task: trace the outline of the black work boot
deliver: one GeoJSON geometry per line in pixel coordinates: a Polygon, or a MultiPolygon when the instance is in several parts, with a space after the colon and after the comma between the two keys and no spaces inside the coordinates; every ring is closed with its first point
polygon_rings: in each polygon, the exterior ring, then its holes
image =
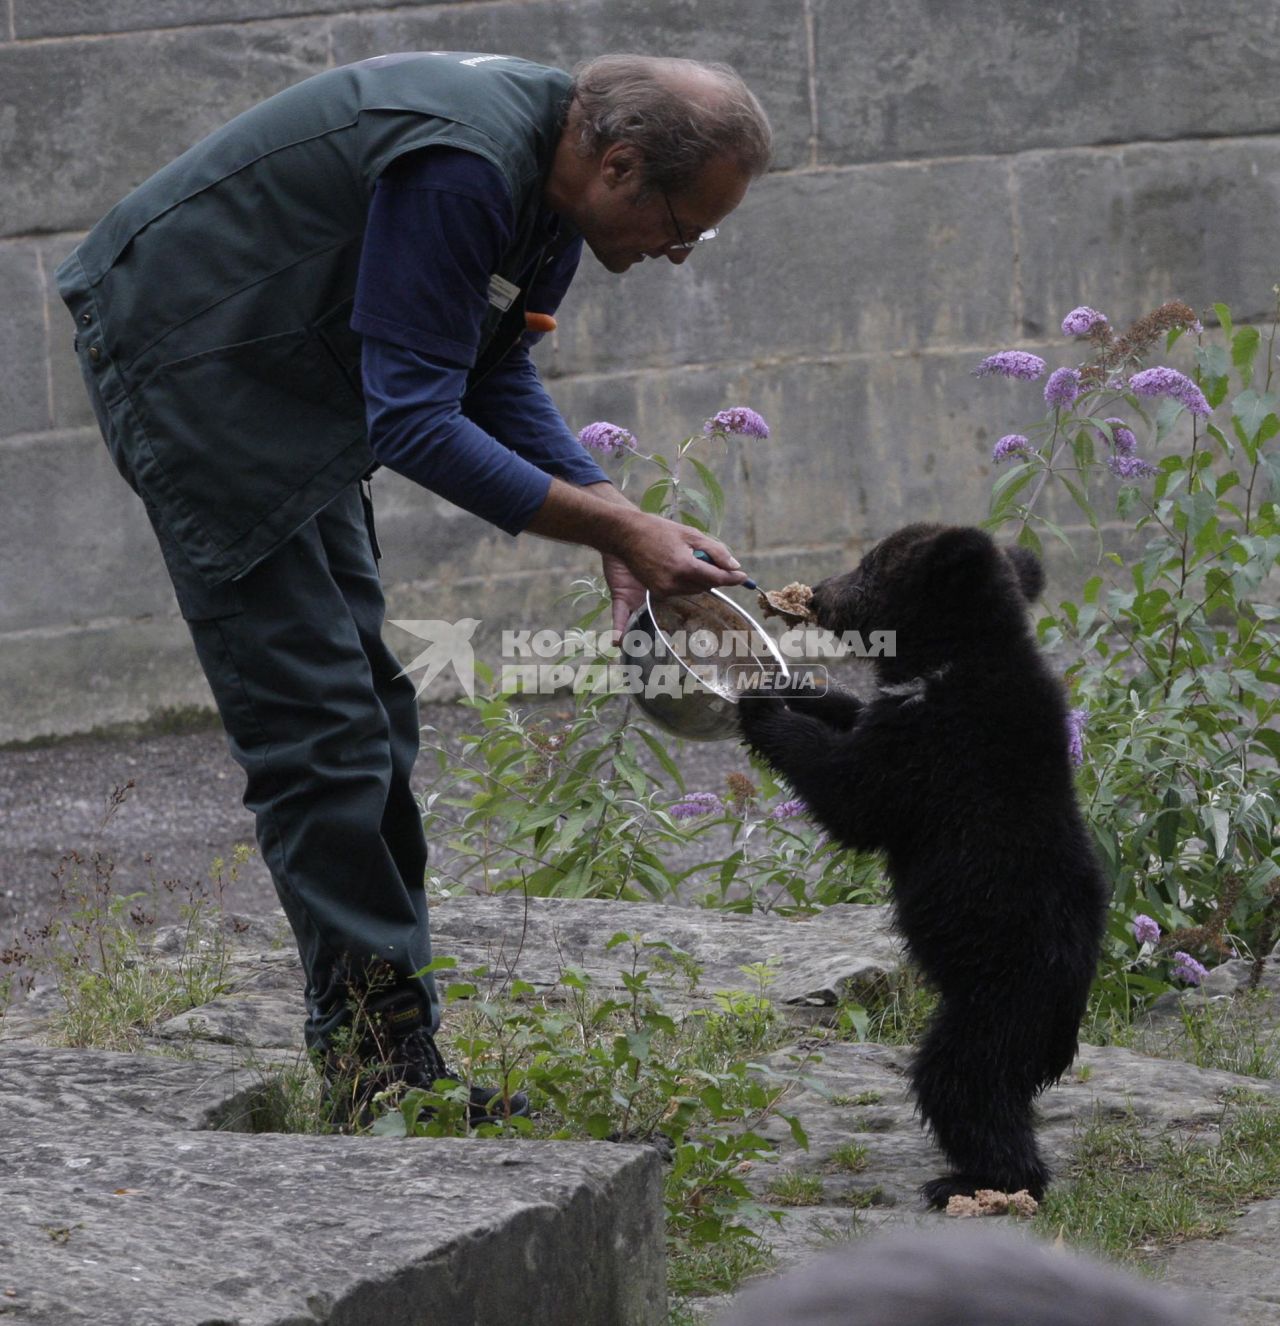
{"type": "MultiPolygon", "coordinates": [[[[333,1122],[342,1128],[354,1122],[365,1127],[374,1120],[373,1097],[396,1086],[432,1090],[438,1083],[447,1088],[460,1082],[457,1074],[449,1070],[428,1027],[424,1009],[416,997],[399,991],[368,1000],[355,1016],[356,1035],[350,1048],[326,1051],[323,1068],[330,1090],[333,1122]]],[[[505,1100],[498,1089],[472,1085],[467,1110],[469,1126],[502,1122],[508,1117],[529,1115],[529,1102],[524,1093],[516,1092],[505,1100]]]]}

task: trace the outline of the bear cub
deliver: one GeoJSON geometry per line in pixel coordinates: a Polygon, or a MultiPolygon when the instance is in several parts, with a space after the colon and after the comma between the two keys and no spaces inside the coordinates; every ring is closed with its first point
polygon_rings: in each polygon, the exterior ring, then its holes
{"type": "Polygon", "coordinates": [[[892,886],[897,926],[910,955],[940,999],[909,1071],[918,1112],[952,1168],[920,1189],[931,1207],[984,1187],[1042,1196],[1050,1176],[1035,1139],[1033,1100],[1069,1068],[1099,954],[1108,892],[1075,798],[1064,691],[1037,650],[1026,608],[1044,587],[1041,565],[1028,549],[1001,549],[979,529],[914,523],[873,546],[854,571],[815,585],[811,610],[818,625],[833,632],[894,630],[895,653],[875,659],[878,697],[867,703],[839,690],[785,700],[744,695],[738,711],[746,743],[787,781],[834,840],[854,850],[883,852],[892,886]]]}

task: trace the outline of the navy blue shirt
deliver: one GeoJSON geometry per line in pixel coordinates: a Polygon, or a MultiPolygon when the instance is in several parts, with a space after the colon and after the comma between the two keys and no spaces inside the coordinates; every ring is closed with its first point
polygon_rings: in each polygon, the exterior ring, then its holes
{"type": "MultiPolygon", "coordinates": [[[[510,193],[498,168],[480,156],[456,149],[430,148],[400,157],[376,183],[363,245],[351,326],[363,336],[363,380],[370,445],[376,460],[511,534],[520,532],[543,504],[553,475],[579,485],[606,481],[606,476],[579,443],[547,395],[528,352],[540,337],[530,332],[468,396],[467,375],[476,362],[491,278],[512,241],[516,221],[510,193]]],[[[529,311],[554,313],[571,281],[582,253],[582,241],[547,210],[539,219],[549,243],[541,270],[523,273],[516,284],[529,287],[529,311]]]]}

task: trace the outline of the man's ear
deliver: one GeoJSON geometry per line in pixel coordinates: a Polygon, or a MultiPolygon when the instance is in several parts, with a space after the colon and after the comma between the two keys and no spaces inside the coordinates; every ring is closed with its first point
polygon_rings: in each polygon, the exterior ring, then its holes
{"type": "Polygon", "coordinates": [[[639,152],[631,144],[615,143],[605,149],[601,159],[600,172],[607,186],[611,188],[625,187],[638,182],[641,177],[642,160],[639,152]]]}

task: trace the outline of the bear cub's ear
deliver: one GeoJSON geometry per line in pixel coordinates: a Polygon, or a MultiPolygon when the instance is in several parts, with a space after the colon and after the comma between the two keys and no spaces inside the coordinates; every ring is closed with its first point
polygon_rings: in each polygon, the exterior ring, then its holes
{"type": "Polygon", "coordinates": [[[1016,545],[1003,549],[1012,565],[1022,593],[1028,603],[1035,601],[1043,592],[1045,581],[1044,571],[1040,561],[1031,550],[1020,545],[1016,545]]]}

